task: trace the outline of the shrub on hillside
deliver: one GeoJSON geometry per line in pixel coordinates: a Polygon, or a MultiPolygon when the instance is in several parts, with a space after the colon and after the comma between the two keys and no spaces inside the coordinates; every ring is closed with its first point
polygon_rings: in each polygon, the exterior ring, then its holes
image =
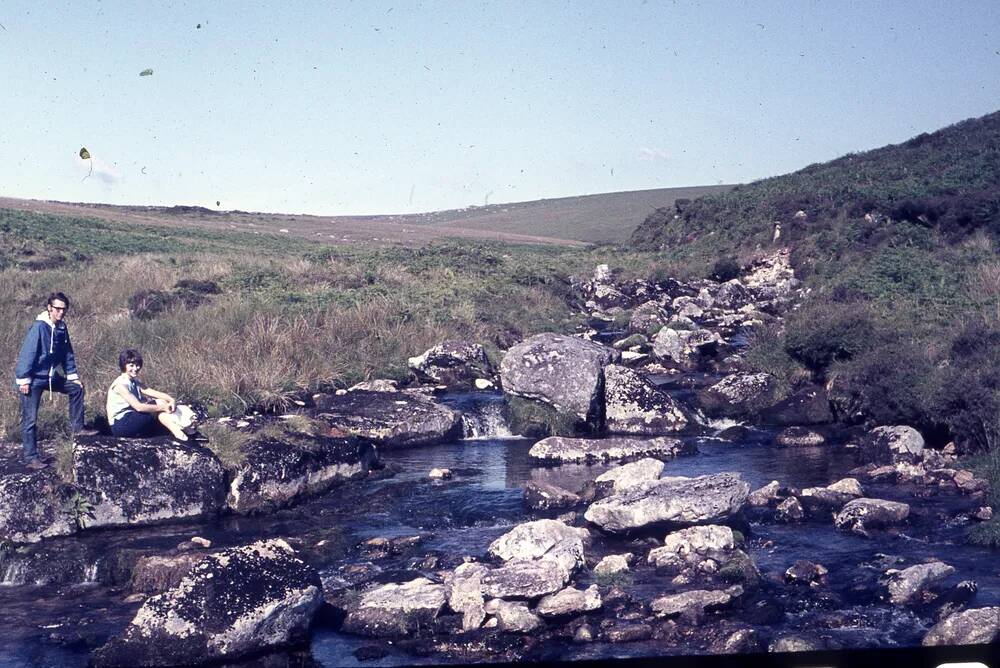
{"type": "Polygon", "coordinates": [[[795,313],[788,321],[785,342],[785,349],[791,357],[803,364],[815,373],[822,375],[832,362],[850,359],[870,347],[877,333],[874,318],[865,306],[857,304],[822,303],[806,307],[795,313]]]}
{"type": "Polygon", "coordinates": [[[941,418],[934,411],[935,369],[932,359],[924,346],[912,341],[875,338],[871,345],[848,360],[834,364],[829,372],[836,380],[832,383],[831,398],[834,405],[845,418],[857,412],[862,414],[866,422],[875,425],[887,425],[904,424],[913,426],[926,433],[936,431],[941,418]]]}
{"type": "Polygon", "coordinates": [[[953,340],[949,352],[949,365],[940,370],[936,408],[942,419],[950,428],[958,443],[968,450],[1000,449],[1000,324],[995,322],[975,321],[966,325],[953,340]]]}
{"type": "Polygon", "coordinates": [[[717,282],[722,283],[738,277],[740,273],[740,266],[734,257],[726,257],[717,261],[713,267],[710,277],[717,282]]]}

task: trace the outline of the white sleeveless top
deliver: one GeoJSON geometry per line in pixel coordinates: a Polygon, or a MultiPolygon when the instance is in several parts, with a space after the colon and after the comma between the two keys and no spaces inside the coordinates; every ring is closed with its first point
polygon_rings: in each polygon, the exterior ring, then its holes
{"type": "Polygon", "coordinates": [[[106,411],[108,418],[108,422],[109,426],[113,424],[127,413],[134,410],[125,398],[121,397],[119,393],[114,390],[116,386],[121,385],[141,402],[144,400],[139,388],[143,386],[139,380],[134,381],[123,373],[114,380],[108,390],[107,395],[106,411]]]}

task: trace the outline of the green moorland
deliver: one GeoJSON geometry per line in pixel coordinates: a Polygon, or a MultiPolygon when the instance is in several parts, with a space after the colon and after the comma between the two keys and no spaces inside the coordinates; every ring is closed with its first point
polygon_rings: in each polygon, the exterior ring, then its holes
{"type": "MultiPolygon", "coordinates": [[[[87,419],[104,414],[105,389],[117,373],[117,352],[126,347],[138,347],[146,357],[145,381],[218,414],[284,409],[296,394],[321,388],[342,387],[374,377],[406,378],[406,359],[452,336],[480,341],[494,352],[527,335],[545,330],[568,330],[578,322],[569,277],[588,275],[608,251],[445,241],[420,247],[328,246],[297,237],[146,226],[0,209],[0,318],[7,324],[0,332],[0,357],[12,365],[25,330],[42,309],[47,293],[59,289],[71,296],[70,331],[87,389],[87,419]]],[[[14,392],[0,393],[0,436],[17,441],[18,406],[14,392]]],[[[44,438],[65,429],[65,399],[43,407],[40,423],[44,438]]],[[[615,258],[634,275],[651,273],[657,262],[655,253],[623,254],[615,258]]]]}
{"type": "MultiPolygon", "coordinates": [[[[911,424],[939,444],[951,439],[968,450],[981,453],[978,464],[994,483],[994,498],[1000,501],[1000,257],[1000,115],[1000,111],[890,146],[810,166],[797,172],[740,186],[727,193],[676,204],[651,214],[632,236],[633,248],[664,249],[673,261],[707,268],[722,257],[741,261],[756,249],[777,245],[789,248],[794,269],[812,291],[803,307],[788,319],[784,328],[760,332],[749,359],[754,367],[778,374],[787,390],[805,381],[826,383],[840,415],[870,424],[911,424]],[[771,243],[775,221],[781,221],[781,235],[776,245],[771,243]]],[[[1000,525],[987,524],[977,533],[984,542],[1000,542],[1000,525]]]]}

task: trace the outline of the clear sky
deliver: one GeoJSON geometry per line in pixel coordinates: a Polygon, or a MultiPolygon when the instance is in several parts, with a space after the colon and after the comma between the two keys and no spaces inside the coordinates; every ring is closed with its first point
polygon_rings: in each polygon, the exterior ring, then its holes
{"type": "Polygon", "coordinates": [[[3,0],[0,11],[0,196],[127,204],[196,204],[227,209],[326,214],[402,213],[615,191],[751,181],[906,138],[1000,109],[1000,3],[995,0],[946,2],[762,2],[607,1],[583,2],[179,2],[173,3],[3,0]],[[84,180],[91,166],[77,155],[82,146],[92,154],[94,173],[84,180]]]}

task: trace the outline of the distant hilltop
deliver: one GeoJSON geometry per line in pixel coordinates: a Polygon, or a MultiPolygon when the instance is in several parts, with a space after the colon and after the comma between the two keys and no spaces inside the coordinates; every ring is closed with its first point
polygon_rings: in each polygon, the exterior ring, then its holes
{"type": "Polygon", "coordinates": [[[189,205],[164,206],[120,205],[0,198],[0,207],[58,215],[73,215],[144,224],[181,225],[223,230],[234,229],[263,233],[287,233],[329,243],[421,243],[435,238],[454,237],[500,241],[514,243],[573,245],[625,242],[635,228],[652,212],[659,208],[673,206],[675,201],[728,192],[732,185],[656,189],[556,198],[514,203],[496,204],[422,213],[354,216],[328,216],[281,214],[214,209],[189,205]]]}

